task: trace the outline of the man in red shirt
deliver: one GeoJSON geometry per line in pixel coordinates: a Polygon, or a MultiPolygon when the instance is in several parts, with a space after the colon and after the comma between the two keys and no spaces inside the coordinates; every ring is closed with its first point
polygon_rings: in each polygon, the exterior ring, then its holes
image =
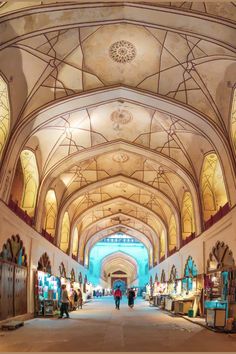
{"type": "Polygon", "coordinates": [[[119,287],[115,290],[114,295],[114,296],[116,308],[117,309],[119,310],[120,308],[120,301],[122,298],[122,293],[120,289],[120,287],[119,287]]]}

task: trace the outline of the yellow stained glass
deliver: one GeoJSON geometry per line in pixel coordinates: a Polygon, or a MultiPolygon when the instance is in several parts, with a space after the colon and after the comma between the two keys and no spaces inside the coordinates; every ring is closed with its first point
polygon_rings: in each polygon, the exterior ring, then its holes
{"type": "Polygon", "coordinates": [[[46,210],[45,218],[44,227],[46,231],[54,237],[55,235],[56,226],[57,214],[57,201],[56,196],[54,190],[49,190],[47,193],[45,201],[45,212],[46,210]]]}
{"type": "Polygon", "coordinates": [[[65,252],[68,253],[69,248],[70,234],[70,222],[68,212],[65,212],[62,223],[61,234],[60,249],[65,252]]]}
{"type": "Polygon", "coordinates": [[[35,156],[33,152],[29,150],[23,150],[20,155],[20,160],[21,162],[24,179],[23,195],[22,196],[21,209],[26,210],[29,216],[34,216],[35,209],[37,197],[38,188],[39,184],[39,178],[37,164],[35,156]]]}
{"type": "Polygon", "coordinates": [[[160,257],[161,259],[164,255],[165,257],[165,238],[164,231],[162,231],[160,238],[160,257]]]}
{"type": "Polygon", "coordinates": [[[169,222],[169,251],[173,250],[177,245],[177,228],[175,219],[174,215],[172,215],[169,222]]]}
{"type": "Polygon", "coordinates": [[[75,256],[77,256],[78,252],[78,228],[76,227],[74,231],[73,238],[72,253],[75,256]]]}
{"type": "Polygon", "coordinates": [[[0,159],[9,133],[10,123],[10,108],[8,92],[8,88],[7,84],[4,79],[0,76],[0,159]]]}
{"type": "Polygon", "coordinates": [[[195,222],[193,204],[191,194],[190,192],[185,192],[183,197],[182,208],[182,213],[181,217],[182,223],[182,239],[186,240],[185,239],[192,233],[195,232],[195,222]]]}
{"type": "Polygon", "coordinates": [[[234,147],[235,152],[236,154],[236,89],[234,89],[233,100],[232,104],[231,117],[231,129],[232,139],[234,147]]]}
{"type": "Polygon", "coordinates": [[[201,189],[204,218],[205,222],[207,220],[218,211],[220,207],[226,204],[228,200],[223,176],[221,167],[220,163],[216,154],[212,153],[206,156],[203,163],[202,173],[201,180],[201,189]]]}

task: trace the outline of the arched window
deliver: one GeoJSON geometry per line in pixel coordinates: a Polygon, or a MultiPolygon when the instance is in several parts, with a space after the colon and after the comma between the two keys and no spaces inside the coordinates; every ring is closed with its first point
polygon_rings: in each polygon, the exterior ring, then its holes
{"type": "Polygon", "coordinates": [[[231,132],[233,144],[235,153],[236,153],[236,89],[234,89],[233,98],[231,114],[231,132]]]}
{"type": "Polygon", "coordinates": [[[215,153],[209,153],[205,158],[203,163],[201,179],[201,188],[204,218],[205,222],[207,220],[218,211],[220,207],[225,205],[228,201],[227,199],[227,195],[224,181],[221,166],[217,156],[215,153]]]}
{"type": "Polygon", "coordinates": [[[177,228],[175,219],[174,215],[172,215],[169,222],[169,246],[168,244],[169,251],[173,250],[177,245],[177,228]]]}
{"type": "Polygon", "coordinates": [[[23,172],[24,184],[22,197],[21,208],[24,210],[26,210],[29,216],[34,216],[35,207],[36,205],[37,195],[39,183],[39,178],[37,164],[35,156],[33,152],[29,150],[23,150],[20,155],[20,159],[22,167],[23,172]]]}
{"type": "Polygon", "coordinates": [[[45,201],[45,213],[46,211],[45,218],[44,227],[46,231],[54,237],[55,235],[56,224],[57,214],[57,201],[56,196],[54,190],[49,190],[47,193],[45,201]]]}
{"type": "Polygon", "coordinates": [[[60,249],[65,252],[68,253],[69,249],[70,230],[70,223],[69,216],[68,212],[65,212],[62,223],[61,234],[60,249]]]}
{"type": "Polygon", "coordinates": [[[77,256],[78,252],[78,228],[76,227],[74,231],[73,237],[72,252],[73,256],[77,256]]]}
{"type": "Polygon", "coordinates": [[[9,133],[10,125],[10,108],[8,91],[8,87],[6,82],[5,81],[1,75],[0,77],[0,158],[1,160],[2,153],[6,143],[7,138],[9,133]]]}
{"type": "Polygon", "coordinates": [[[182,223],[182,239],[185,240],[190,234],[195,232],[195,225],[194,212],[192,199],[191,194],[190,192],[185,192],[183,197],[182,208],[182,213],[181,217],[182,223]]]}
{"type": "Polygon", "coordinates": [[[160,237],[160,258],[161,260],[164,256],[165,258],[165,235],[163,230],[160,237]]]}

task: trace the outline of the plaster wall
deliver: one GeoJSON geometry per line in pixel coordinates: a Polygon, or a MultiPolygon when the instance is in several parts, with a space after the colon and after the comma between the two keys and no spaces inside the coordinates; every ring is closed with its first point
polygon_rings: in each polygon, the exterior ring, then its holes
{"type": "Polygon", "coordinates": [[[28,260],[28,313],[34,313],[34,296],[33,273],[37,268],[38,262],[43,253],[46,251],[51,262],[52,270],[52,274],[58,276],[60,275],[59,271],[59,267],[62,261],[64,263],[67,275],[68,277],[73,267],[77,280],[80,271],[84,277],[87,273],[87,270],[77,262],[70,257],[55,246],[42,237],[39,233],[29,226],[12,212],[1,200],[0,202],[0,251],[2,248],[4,243],[13,235],[19,234],[20,237],[23,242],[28,260]]]}
{"type": "Polygon", "coordinates": [[[156,274],[158,275],[158,279],[160,280],[162,270],[166,271],[165,272],[166,279],[168,281],[172,266],[175,265],[177,272],[177,276],[180,278],[184,276],[184,270],[186,262],[189,256],[193,256],[192,257],[197,267],[199,275],[200,274],[206,273],[207,261],[211,252],[213,247],[216,245],[217,241],[222,241],[229,246],[230,249],[233,253],[234,259],[236,256],[236,208],[233,208],[228,214],[209,229],[202,233],[201,235],[191,242],[183,247],[177,252],[150,270],[149,273],[154,279],[156,274]]]}

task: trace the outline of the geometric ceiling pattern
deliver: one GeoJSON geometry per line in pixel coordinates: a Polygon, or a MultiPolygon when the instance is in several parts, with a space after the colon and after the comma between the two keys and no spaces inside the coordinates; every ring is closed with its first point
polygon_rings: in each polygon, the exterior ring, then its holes
{"type": "Polygon", "coordinates": [[[178,249],[181,243],[183,216],[183,200],[187,195],[191,205],[186,214],[194,223],[190,229],[200,234],[204,228],[201,182],[203,164],[208,154],[215,154],[225,188],[224,200],[233,206],[236,202],[235,159],[230,139],[231,109],[233,78],[236,72],[235,23],[235,3],[185,2],[159,2],[149,1],[145,4],[121,4],[105,2],[92,8],[93,2],[82,4],[78,1],[60,1],[56,4],[51,1],[14,2],[0,5],[0,28],[3,40],[0,49],[0,69],[8,86],[10,105],[9,137],[4,137],[3,159],[0,174],[0,196],[6,203],[9,199],[17,164],[21,151],[26,149],[32,151],[37,162],[39,181],[35,216],[36,228],[40,233],[46,224],[44,206],[48,191],[56,197],[53,236],[58,246],[66,241],[60,239],[64,215],[67,217],[69,239],[64,247],[71,251],[72,245],[78,245],[78,260],[86,263],[91,246],[99,240],[121,230],[144,243],[148,250],[150,264],[159,262],[160,257],[178,249]]]}

